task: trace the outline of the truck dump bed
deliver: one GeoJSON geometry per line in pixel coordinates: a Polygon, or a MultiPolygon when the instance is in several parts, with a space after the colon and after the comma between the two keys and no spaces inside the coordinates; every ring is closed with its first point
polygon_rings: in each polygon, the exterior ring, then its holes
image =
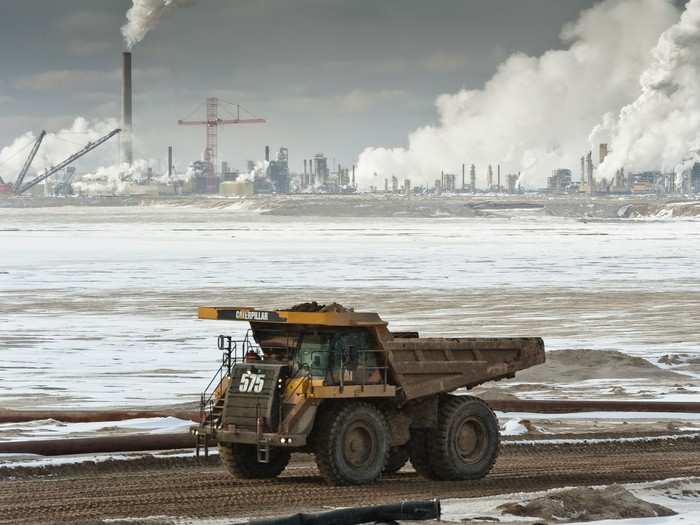
{"type": "Polygon", "coordinates": [[[542,338],[420,338],[417,332],[390,332],[386,322],[375,312],[355,312],[336,305],[333,310],[258,310],[248,307],[199,307],[199,318],[206,319],[249,321],[257,342],[264,347],[289,346],[289,351],[296,350],[299,334],[309,330],[365,330],[372,334],[376,342],[377,348],[361,349],[385,354],[387,362],[393,381],[404,402],[461,388],[470,388],[489,381],[512,377],[519,371],[545,362],[544,344],[542,338]]]}
{"type": "Polygon", "coordinates": [[[395,377],[405,401],[465,387],[470,388],[489,381],[512,377],[516,372],[545,362],[544,344],[542,338],[405,338],[396,337],[381,342],[387,354],[389,365],[395,377]]]}

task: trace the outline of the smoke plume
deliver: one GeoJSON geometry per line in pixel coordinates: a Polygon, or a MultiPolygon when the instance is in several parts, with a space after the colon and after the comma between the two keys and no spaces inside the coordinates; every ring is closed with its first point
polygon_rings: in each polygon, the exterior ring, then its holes
{"type": "Polygon", "coordinates": [[[538,58],[516,53],[502,63],[493,77],[479,90],[462,90],[457,93],[438,96],[436,103],[440,124],[418,129],[411,134],[406,148],[366,148],[358,160],[360,186],[383,186],[383,179],[392,175],[410,179],[413,185],[430,184],[440,176],[440,171],[459,173],[462,163],[477,164],[477,186],[484,187],[487,165],[501,163],[503,173],[522,172],[520,183],[527,187],[541,187],[552,169],[563,167],[575,168],[588,146],[588,136],[604,114],[617,111],[640,94],[639,76],[651,65],[651,53],[662,32],[678,21],[679,13],[671,0],[606,0],[580,14],[577,21],[564,27],[561,34],[565,49],[548,51],[538,58]]]}
{"type": "MultiPolygon", "coordinates": [[[[114,119],[92,121],[78,116],[70,126],[53,133],[47,133],[30,168],[29,177],[34,173],[40,173],[47,168],[55,165],[82,148],[89,142],[93,142],[118,127],[118,122],[114,119]]],[[[28,132],[14,140],[9,146],[0,149],[0,175],[7,182],[14,182],[29,152],[32,144],[37,138],[34,133],[28,132]]],[[[86,157],[90,163],[95,165],[113,162],[117,155],[114,146],[118,141],[114,139],[91,152],[86,157]]]]}
{"type": "Polygon", "coordinates": [[[611,152],[599,168],[598,175],[610,179],[619,167],[632,172],[658,169],[671,172],[691,156],[696,159],[700,145],[700,0],[690,0],[678,22],[662,34],[652,52],[653,61],[640,77],[641,93],[635,101],[621,109],[617,115],[607,114],[600,125],[591,132],[591,140],[593,144],[608,142],[611,152]]]}
{"type": "Polygon", "coordinates": [[[196,0],[132,0],[134,5],[126,12],[127,23],[122,28],[122,32],[128,50],[131,50],[135,45],[143,40],[149,31],[155,27],[162,16],[179,7],[187,7],[193,5],[196,0]]]}

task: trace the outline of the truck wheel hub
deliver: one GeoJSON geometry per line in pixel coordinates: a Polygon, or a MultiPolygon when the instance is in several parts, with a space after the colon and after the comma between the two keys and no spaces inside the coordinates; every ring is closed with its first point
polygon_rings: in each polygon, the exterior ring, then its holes
{"type": "Polygon", "coordinates": [[[372,436],[368,428],[363,425],[355,424],[346,434],[343,450],[346,461],[353,466],[361,466],[365,464],[371,459],[374,450],[372,436]]]}
{"type": "Polygon", "coordinates": [[[456,436],[456,448],[459,455],[464,460],[470,462],[478,461],[482,455],[485,444],[484,436],[485,432],[480,422],[474,419],[467,419],[460,424],[456,436]]]}

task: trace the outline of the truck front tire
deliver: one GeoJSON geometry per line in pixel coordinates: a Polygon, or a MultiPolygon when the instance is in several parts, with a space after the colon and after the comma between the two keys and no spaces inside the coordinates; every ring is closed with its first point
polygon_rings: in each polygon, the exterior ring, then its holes
{"type": "Polygon", "coordinates": [[[284,471],[290,460],[291,454],[288,450],[281,448],[270,448],[270,463],[257,462],[257,449],[255,445],[243,444],[219,443],[218,447],[219,455],[222,463],[228,472],[235,477],[241,479],[269,479],[277,477],[280,473],[284,471]]]}
{"type": "Polygon", "coordinates": [[[322,476],[330,483],[336,485],[354,485],[370,483],[379,478],[385,466],[389,450],[389,429],[387,421],[382,412],[371,404],[357,401],[351,401],[326,411],[321,418],[315,442],[315,455],[317,465],[322,476]]]}
{"type": "Polygon", "coordinates": [[[438,426],[432,436],[430,444],[430,465],[437,478],[444,480],[473,480],[480,479],[487,475],[495,463],[498,453],[500,440],[498,422],[492,410],[483,400],[470,396],[450,396],[441,399],[438,420],[438,426]]]}

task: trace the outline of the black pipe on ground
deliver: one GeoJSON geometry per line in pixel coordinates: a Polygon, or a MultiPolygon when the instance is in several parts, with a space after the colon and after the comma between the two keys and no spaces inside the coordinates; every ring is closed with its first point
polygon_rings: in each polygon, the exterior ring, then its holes
{"type": "Polygon", "coordinates": [[[114,436],[87,438],[78,438],[0,442],[0,453],[31,454],[46,456],[71,455],[78,454],[123,452],[157,450],[190,449],[195,447],[194,437],[188,433],[173,433],[169,434],[137,434],[122,436],[114,436]]]}
{"type": "Polygon", "coordinates": [[[357,525],[367,523],[383,522],[390,523],[399,520],[411,520],[416,521],[420,520],[439,519],[441,512],[440,501],[436,499],[429,501],[404,502],[397,504],[341,509],[319,513],[301,513],[286,517],[254,520],[249,522],[250,525],[357,525]]]}

